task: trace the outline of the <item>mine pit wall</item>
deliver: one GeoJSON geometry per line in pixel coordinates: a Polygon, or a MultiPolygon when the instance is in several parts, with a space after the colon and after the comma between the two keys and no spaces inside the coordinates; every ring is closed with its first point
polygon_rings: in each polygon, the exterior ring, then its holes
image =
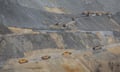
{"type": "MultiPolygon", "coordinates": [[[[2,22],[0,29],[4,31],[0,31],[0,72],[5,72],[1,70],[2,68],[6,67],[7,63],[9,60],[17,58],[17,64],[18,58],[22,58],[26,56],[25,55],[24,53],[42,50],[43,49],[47,49],[49,48],[54,51],[56,49],[71,49],[79,51],[90,51],[93,47],[101,45],[105,48],[110,45],[120,43],[120,25],[119,27],[120,21],[119,22],[120,16],[119,15],[120,7],[120,1],[118,0],[67,0],[30,0],[1,0],[0,3],[0,22],[2,22]],[[51,25],[53,25],[57,22],[63,24],[70,23],[73,17],[77,17],[75,19],[76,23],[75,27],[77,31],[75,32],[64,32],[68,29],[64,29],[61,33],[60,29],[56,29],[53,27],[51,29],[51,25]],[[100,11],[105,11],[105,12],[109,11],[114,14],[111,18],[110,18],[106,16],[91,16],[87,17],[81,16],[80,12],[87,11],[85,10],[100,11]],[[26,34],[13,34],[9,29],[5,27],[3,29],[3,25],[7,26],[8,27],[29,28],[35,31],[38,31],[41,33],[37,34],[30,34],[32,33],[26,34]],[[66,13],[64,14],[58,14],[57,11],[60,13],[66,13]],[[77,16],[72,16],[70,15],[75,14],[77,16]],[[54,11],[49,11],[51,9],[54,11]],[[43,32],[42,34],[41,32],[42,30],[43,32]],[[10,33],[12,34],[7,34],[10,33]]],[[[80,57],[81,53],[75,56],[74,60],[72,60],[68,58],[63,59],[63,63],[65,59],[66,59],[66,65],[67,65],[69,70],[66,72],[79,72],[78,66],[79,62],[75,60],[77,57],[80,62],[85,63],[86,68],[91,69],[91,72],[102,72],[119,72],[120,66],[119,57],[120,59],[119,50],[119,46],[118,49],[118,55],[115,55],[117,52],[116,48],[113,47],[113,49],[111,52],[107,52],[102,50],[100,54],[98,49],[98,51],[93,51],[93,55],[90,55],[89,52],[86,52],[87,55],[81,59],[80,57]],[[75,65],[75,69],[72,67],[68,65],[69,63],[72,65],[75,65]],[[112,69],[114,70],[110,71],[108,71],[112,69]]],[[[61,69],[59,70],[59,66],[62,61],[61,58],[59,61],[52,59],[51,60],[48,65],[52,70],[52,65],[55,66],[54,61],[57,65],[58,66],[54,69],[58,69],[57,71],[63,72],[62,71],[61,69]]],[[[8,68],[7,70],[9,70],[6,72],[12,72],[16,71],[8,68]]],[[[21,72],[21,69],[16,72],[21,72]]],[[[33,66],[29,64],[28,62],[28,66],[33,66]]],[[[50,71],[53,72],[57,72],[55,71],[50,71]]],[[[9,66],[12,67],[12,65],[9,66]]]]}
{"type": "Polygon", "coordinates": [[[25,52],[37,50],[50,48],[55,49],[70,49],[81,50],[92,49],[94,46],[105,45],[105,46],[110,44],[119,43],[120,41],[120,33],[118,32],[74,32],[76,33],[68,32],[65,33],[61,32],[53,32],[49,33],[48,31],[48,33],[32,34],[27,34],[15,35],[11,34],[2,36],[0,36],[0,61],[2,62],[12,58],[19,58],[24,57],[24,54],[25,52]]]}
{"type": "MultiPolygon", "coordinates": [[[[66,0],[48,0],[44,1],[40,0],[30,0],[32,1],[26,0],[27,1],[21,0],[1,0],[0,3],[0,22],[2,21],[4,25],[8,26],[6,27],[12,26],[26,28],[43,29],[50,29],[50,27],[48,26],[55,24],[57,22],[62,23],[60,22],[66,23],[71,21],[71,17],[65,17],[68,15],[64,14],[52,13],[48,11],[44,10],[44,7],[49,6],[47,7],[58,8],[60,7],[63,8],[65,7],[65,10],[69,11],[71,14],[75,14],[76,16],[80,16],[83,11],[88,11],[86,10],[95,11],[103,11],[107,12],[108,11],[112,13],[120,12],[119,11],[119,4],[116,4],[120,2],[120,1],[116,0],[112,1],[106,0],[107,1],[99,0],[101,1],[97,0],[78,0],[72,1],[74,0],[69,0],[69,2],[66,0]],[[75,3],[77,5],[75,5],[71,3],[75,3]],[[112,4],[114,5],[111,5],[112,4]]],[[[77,20],[77,25],[78,29],[82,30],[91,31],[98,31],[102,30],[107,31],[115,29],[117,29],[120,27],[116,27],[112,21],[106,16],[97,16],[93,17],[79,17],[77,20]]],[[[116,17],[117,21],[119,21],[119,17],[120,16],[116,17]]]]}
{"type": "Polygon", "coordinates": [[[120,19],[119,21],[120,17],[120,12],[116,12],[118,13],[114,14],[113,18],[120,26],[120,19]]]}

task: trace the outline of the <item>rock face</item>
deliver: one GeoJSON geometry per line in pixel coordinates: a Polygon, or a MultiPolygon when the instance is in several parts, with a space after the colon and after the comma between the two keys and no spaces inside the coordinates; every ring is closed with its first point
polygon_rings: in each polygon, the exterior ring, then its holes
{"type": "Polygon", "coordinates": [[[120,1],[118,0],[63,0],[0,0],[0,72],[119,72],[120,70],[120,22],[119,20],[120,16],[119,11],[120,13],[120,4],[119,6],[120,1]],[[81,14],[84,11],[97,11],[108,12],[112,13],[112,16],[104,15],[97,16],[95,15],[85,16],[81,14]],[[50,58],[45,59],[41,59],[45,56],[50,58]],[[23,60],[21,64],[19,64],[19,60],[23,60]],[[62,55],[66,52],[71,54],[62,55]]]}
{"type": "MultiPolygon", "coordinates": [[[[55,24],[57,22],[70,22],[68,21],[72,20],[64,15],[57,15],[62,12],[62,13],[69,14],[76,14],[76,16],[77,16],[81,15],[79,14],[86,10],[101,11],[109,11],[114,14],[115,13],[120,11],[119,5],[120,1],[118,0],[100,0],[74,0],[76,1],[69,0],[69,2],[66,0],[48,0],[44,1],[40,0],[25,0],[27,1],[21,0],[1,0],[0,3],[0,20],[2,20],[5,25],[9,26],[24,27],[31,28],[48,29],[50,24],[55,24]],[[54,14],[54,12],[57,13],[58,11],[58,14],[54,14]],[[51,10],[53,11],[50,11],[51,10]]],[[[106,18],[104,17],[99,17],[103,19],[102,21],[100,20],[99,19],[96,23],[96,17],[93,18],[93,19],[89,18],[87,20],[91,23],[96,25],[97,23],[102,22],[101,24],[108,22],[106,18]],[[94,19],[95,18],[95,21],[94,19]]],[[[87,19],[81,18],[82,20],[82,22],[87,19]]],[[[78,23],[83,26],[84,26],[84,23],[78,23]]],[[[88,30],[89,30],[90,26],[89,29],[87,26],[88,30]]],[[[92,28],[94,28],[93,25],[92,28]]],[[[102,25],[105,26],[107,25],[102,25]]]]}

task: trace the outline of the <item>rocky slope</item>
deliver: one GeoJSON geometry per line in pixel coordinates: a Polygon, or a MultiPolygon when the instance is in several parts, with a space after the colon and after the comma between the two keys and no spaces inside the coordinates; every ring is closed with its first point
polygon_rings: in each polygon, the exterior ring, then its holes
{"type": "Polygon", "coordinates": [[[120,70],[120,49],[119,51],[120,45],[120,20],[119,22],[120,14],[119,16],[120,9],[119,0],[73,0],[20,0],[0,0],[0,72],[119,72],[120,70]],[[83,11],[101,11],[108,12],[112,13],[112,16],[105,15],[99,16],[94,15],[94,14],[89,16],[85,16],[81,14],[83,11]],[[18,60],[25,59],[27,63],[20,64],[18,60]],[[47,60],[43,59],[43,56],[50,56],[47,60]]]}

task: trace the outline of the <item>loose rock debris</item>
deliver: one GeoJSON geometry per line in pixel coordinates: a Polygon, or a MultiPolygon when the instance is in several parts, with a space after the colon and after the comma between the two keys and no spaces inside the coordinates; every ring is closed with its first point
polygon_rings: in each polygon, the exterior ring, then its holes
{"type": "Polygon", "coordinates": [[[17,62],[20,64],[28,63],[28,60],[26,59],[21,59],[17,62]]]}

